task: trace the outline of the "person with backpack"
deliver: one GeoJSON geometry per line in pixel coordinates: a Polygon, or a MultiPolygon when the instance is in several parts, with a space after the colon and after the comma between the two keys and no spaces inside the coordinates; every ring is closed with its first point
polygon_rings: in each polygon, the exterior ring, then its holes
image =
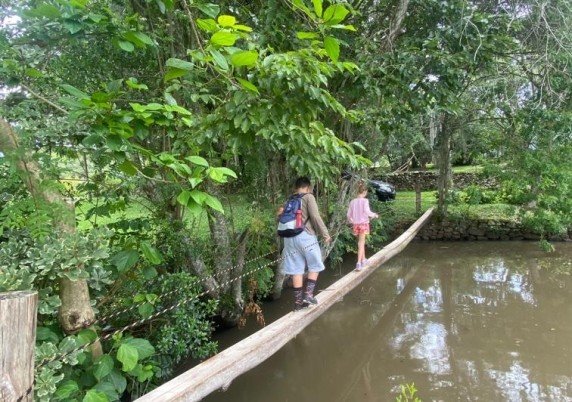
{"type": "Polygon", "coordinates": [[[325,269],[317,236],[317,232],[321,235],[326,243],[331,243],[331,238],[327,228],[321,218],[316,200],[312,193],[311,182],[307,177],[300,177],[296,181],[294,193],[279,211],[278,235],[284,238],[283,260],[283,270],[286,275],[292,275],[294,294],[294,311],[299,310],[311,304],[318,304],[314,296],[314,292],[319,273],[325,269]],[[303,276],[307,265],[308,273],[305,291],[303,287],[303,276]]]}

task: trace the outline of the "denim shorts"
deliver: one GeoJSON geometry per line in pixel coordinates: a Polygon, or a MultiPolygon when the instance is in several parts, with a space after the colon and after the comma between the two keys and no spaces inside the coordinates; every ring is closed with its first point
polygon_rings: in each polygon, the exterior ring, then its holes
{"type": "Polygon", "coordinates": [[[305,231],[294,237],[288,238],[284,238],[284,245],[283,254],[284,260],[282,265],[283,273],[289,275],[293,275],[304,274],[306,266],[309,272],[319,272],[324,271],[325,267],[322,261],[322,253],[316,236],[305,231]]]}

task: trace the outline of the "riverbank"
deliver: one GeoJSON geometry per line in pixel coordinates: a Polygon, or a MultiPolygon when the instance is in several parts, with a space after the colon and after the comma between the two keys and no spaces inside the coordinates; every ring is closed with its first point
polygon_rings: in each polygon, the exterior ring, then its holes
{"type": "MultiPolygon", "coordinates": [[[[472,205],[466,204],[454,204],[449,206],[447,219],[442,220],[435,216],[417,235],[416,240],[461,241],[506,240],[542,240],[542,234],[535,231],[522,222],[519,208],[513,205],[498,203],[472,205]]],[[[377,207],[383,211],[382,219],[387,219],[389,227],[390,238],[396,237],[416,219],[417,215],[415,208],[415,192],[404,191],[398,192],[395,202],[386,205],[378,203],[377,207]]],[[[435,191],[423,191],[421,201],[421,209],[425,210],[436,205],[435,191]]],[[[547,234],[546,239],[550,241],[571,241],[572,230],[559,233],[547,234]]]]}

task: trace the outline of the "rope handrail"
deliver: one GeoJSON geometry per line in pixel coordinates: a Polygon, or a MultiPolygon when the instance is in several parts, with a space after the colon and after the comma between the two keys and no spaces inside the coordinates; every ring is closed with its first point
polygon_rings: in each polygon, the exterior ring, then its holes
{"type": "MultiPolygon", "coordinates": [[[[210,290],[207,290],[184,299],[168,307],[161,310],[146,318],[138,320],[119,329],[102,336],[97,337],[96,339],[73,349],[67,352],[53,355],[52,357],[43,360],[35,367],[38,368],[43,367],[55,361],[60,360],[72,354],[87,348],[98,342],[107,340],[118,334],[141,325],[163,314],[176,309],[184,304],[197,299],[208,294],[210,290]]],[[[287,256],[283,255],[276,259],[251,270],[245,272],[238,276],[219,284],[216,289],[226,286],[238,280],[283,260],[287,256]]],[[[305,250],[315,245],[319,244],[319,240],[304,247],[302,250],[305,250]]],[[[296,250],[287,255],[292,255],[299,253],[301,250],[296,250]]]]}
{"type": "MultiPolygon", "coordinates": [[[[103,323],[111,319],[133,310],[148,302],[145,300],[135,304],[118,311],[85,323],[81,326],[84,329],[99,323],[103,323]]],[[[223,274],[227,272],[231,272],[237,268],[244,267],[249,264],[255,261],[259,260],[272,254],[278,250],[274,249],[267,253],[263,254],[244,262],[237,264],[219,272],[216,274],[223,274]]],[[[169,296],[178,292],[182,290],[181,288],[178,288],[158,296],[156,300],[160,300],[165,297],[169,296]]],[[[207,278],[199,278],[195,283],[203,283],[207,278]]],[[[150,285],[153,281],[147,284],[150,285]]]]}

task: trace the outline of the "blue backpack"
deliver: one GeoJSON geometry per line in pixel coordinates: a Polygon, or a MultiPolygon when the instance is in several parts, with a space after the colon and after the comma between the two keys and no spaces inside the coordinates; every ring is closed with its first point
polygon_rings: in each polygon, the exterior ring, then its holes
{"type": "Polygon", "coordinates": [[[290,237],[295,237],[304,231],[306,222],[302,222],[302,198],[307,194],[295,194],[288,199],[284,206],[282,214],[279,217],[279,221],[277,230],[277,234],[281,237],[289,238],[290,237]]]}

